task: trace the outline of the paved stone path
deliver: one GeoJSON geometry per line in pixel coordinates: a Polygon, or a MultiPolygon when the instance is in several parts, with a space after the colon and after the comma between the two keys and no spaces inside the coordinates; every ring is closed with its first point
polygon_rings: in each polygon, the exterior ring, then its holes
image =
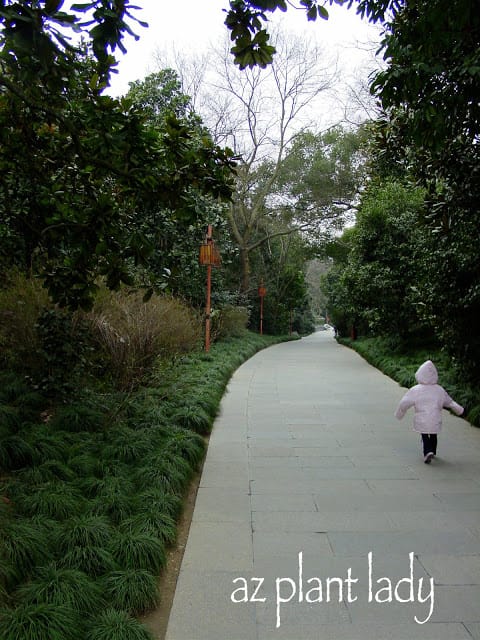
{"type": "Polygon", "coordinates": [[[349,349],[337,345],[330,332],[320,332],[302,340],[281,344],[260,352],[238,369],[230,382],[210,442],[168,628],[166,640],[471,640],[480,638],[480,430],[445,412],[437,459],[427,466],[422,461],[419,436],[411,430],[412,411],[399,423],[392,415],[404,390],[349,349]]]}

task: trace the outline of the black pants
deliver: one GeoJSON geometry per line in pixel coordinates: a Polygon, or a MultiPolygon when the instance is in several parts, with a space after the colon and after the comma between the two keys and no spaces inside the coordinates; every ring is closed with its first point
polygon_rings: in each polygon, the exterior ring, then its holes
{"type": "Polygon", "coordinates": [[[423,450],[424,456],[431,452],[436,455],[437,447],[437,434],[430,434],[422,433],[423,450]]]}

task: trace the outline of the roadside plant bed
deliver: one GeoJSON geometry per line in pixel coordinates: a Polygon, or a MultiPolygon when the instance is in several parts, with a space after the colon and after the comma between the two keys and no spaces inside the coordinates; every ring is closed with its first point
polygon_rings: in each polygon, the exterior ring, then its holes
{"type": "Polygon", "coordinates": [[[83,392],[73,403],[45,412],[43,397],[33,392],[18,378],[4,374],[0,382],[0,596],[0,639],[11,640],[145,640],[153,636],[135,617],[155,607],[159,601],[158,578],[166,561],[167,548],[175,544],[177,523],[191,479],[204,458],[206,441],[230,376],[240,364],[261,349],[283,339],[248,333],[213,345],[208,355],[199,351],[153,368],[149,384],[131,394],[117,392],[102,395],[83,392]]]}
{"type": "Polygon", "coordinates": [[[480,427],[480,390],[468,386],[458,380],[454,365],[443,351],[432,349],[413,349],[406,351],[393,348],[386,339],[378,338],[369,338],[361,337],[356,340],[345,338],[337,339],[340,343],[353,349],[371,364],[404,387],[412,387],[415,383],[415,373],[421,363],[428,359],[432,360],[438,369],[440,382],[451,396],[466,408],[464,416],[473,426],[480,427]]]}

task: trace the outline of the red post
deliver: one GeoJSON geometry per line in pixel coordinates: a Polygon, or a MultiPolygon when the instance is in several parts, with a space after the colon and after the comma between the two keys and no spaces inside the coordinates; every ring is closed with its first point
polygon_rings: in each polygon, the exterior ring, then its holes
{"type": "MultiPolygon", "coordinates": [[[[206,302],[205,313],[206,317],[205,328],[205,351],[208,352],[210,347],[210,326],[211,304],[211,265],[210,262],[207,266],[207,283],[206,302]]],[[[213,243],[212,234],[212,226],[210,223],[208,226],[206,241],[209,246],[213,243]]]]}
{"type": "Polygon", "coordinates": [[[258,294],[260,298],[260,335],[263,335],[263,301],[266,294],[266,289],[263,284],[263,280],[262,280],[258,289],[258,294]]]}
{"type": "Polygon", "coordinates": [[[263,335],[263,295],[260,299],[260,335],[263,335]]]}
{"type": "Polygon", "coordinates": [[[207,287],[205,311],[206,320],[205,321],[205,351],[208,352],[210,347],[210,332],[211,310],[211,273],[212,266],[221,266],[221,257],[217,247],[215,245],[212,233],[212,225],[209,223],[205,240],[205,242],[200,246],[199,257],[199,263],[202,265],[207,267],[207,287]]]}

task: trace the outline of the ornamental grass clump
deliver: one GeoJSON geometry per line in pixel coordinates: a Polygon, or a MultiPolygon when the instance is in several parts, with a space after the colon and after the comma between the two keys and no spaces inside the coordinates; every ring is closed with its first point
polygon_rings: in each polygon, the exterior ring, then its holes
{"type": "Polygon", "coordinates": [[[101,613],[92,623],[90,629],[82,640],[155,640],[145,626],[140,623],[125,611],[121,611],[110,608],[101,613]]]}
{"type": "Polygon", "coordinates": [[[213,423],[213,418],[202,408],[198,405],[186,405],[179,408],[172,414],[171,418],[174,423],[200,434],[206,434],[210,433],[213,423]]]}
{"type": "Polygon", "coordinates": [[[27,583],[20,586],[14,594],[14,599],[25,604],[49,604],[68,608],[84,615],[90,615],[104,600],[103,591],[100,583],[94,580],[84,573],[76,569],[68,569],[57,566],[54,562],[46,566],[38,568],[35,577],[27,583]]]}
{"type": "MultiPolygon", "coordinates": [[[[111,524],[116,525],[120,523],[126,518],[134,514],[138,507],[138,499],[134,492],[134,483],[128,479],[128,469],[126,466],[124,475],[116,475],[110,474],[106,475],[102,478],[90,478],[85,480],[82,484],[83,489],[87,495],[91,498],[88,504],[88,509],[92,514],[107,516],[111,524]]],[[[114,470],[118,473],[118,467],[114,470]]]]}
{"type": "Polygon", "coordinates": [[[168,441],[165,447],[165,451],[176,458],[180,458],[186,460],[194,469],[198,466],[203,458],[206,447],[205,441],[201,436],[183,429],[176,428],[172,428],[170,434],[168,441]]]}
{"type": "Polygon", "coordinates": [[[104,429],[106,425],[106,418],[104,412],[100,410],[81,403],[75,403],[58,409],[52,418],[50,422],[52,429],[60,431],[75,432],[79,432],[83,431],[94,432],[100,431],[104,429]]]}
{"type": "Polygon", "coordinates": [[[47,403],[44,397],[39,393],[33,392],[27,387],[23,392],[15,398],[12,405],[17,409],[19,418],[23,422],[38,422],[41,417],[41,414],[47,403]]]}
{"type": "Polygon", "coordinates": [[[69,482],[73,481],[76,477],[75,472],[68,466],[60,461],[50,460],[40,465],[24,468],[15,474],[16,480],[26,485],[34,486],[57,481],[59,480],[69,482]]]}
{"type": "Polygon", "coordinates": [[[153,608],[158,604],[159,598],[157,579],[155,574],[143,569],[134,569],[130,568],[121,570],[114,571],[106,575],[101,582],[103,594],[110,606],[118,610],[123,610],[132,615],[137,615],[153,608]]]}
{"type": "Polygon", "coordinates": [[[80,616],[76,611],[68,607],[49,604],[40,603],[38,604],[21,604],[13,609],[4,608],[0,610],[0,639],[5,640],[85,640],[85,629],[80,616]]]}
{"type": "MultiPolygon", "coordinates": [[[[204,373],[202,379],[203,383],[193,385],[180,396],[172,402],[172,409],[170,415],[173,420],[177,414],[181,415],[182,410],[188,409],[189,412],[193,412],[198,411],[207,426],[205,428],[210,428],[214,418],[217,414],[219,405],[223,394],[223,384],[222,376],[216,375],[214,371],[209,371],[204,373]],[[221,391],[219,391],[219,377],[220,379],[220,387],[221,391]]],[[[190,426],[186,423],[180,425],[188,428],[190,426]]]]}
{"type": "Polygon", "coordinates": [[[3,526],[0,548],[0,564],[6,568],[7,589],[11,589],[15,583],[19,583],[30,575],[35,567],[47,563],[53,559],[47,532],[34,521],[27,519],[12,518],[3,526]]]}
{"type": "Polygon", "coordinates": [[[102,474],[102,463],[92,451],[85,451],[81,449],[74,449],[69,451],[70,455],[68,459],[68,466],[76,475],[79,479],[78,482],[80,486],[82,480],[86,480],[92,478],[99,478],[102,474]]]}
{"type": "Polygon", "coordinates": [[[143,461],[143,466],[138,468],[135,477],[137,485],[145,489],[152,488],[168,493],[182,495],[192,475],[193,471],[189,464],[182,458],[176,458],[172,456],[167,457],[164,451],[160,451],[159,453],[151,455],[143,461]]]}
{"type": "Polygon", "coordinates": [[[68,553],[73,547],[107,547],[112,539],[113,530],[107,518],[93,514],[83,513],[83,514],[72,517],[62,524],[60,528],[56,547],[62,555],[68,553]]]}
{"type": "Polygon", "coordinates": [[[97,300],[95,307],[89,317],[91,328],[101,354],[101,362],[120,388],[129,388],[137,386],[156,358],[163,357],[171,358],[176,355],[188,352],[198,347],[201,340],[201,317],[191,308],[177,299],[166,296],[153,296],[148,302],[144,302],[142,292],[123,290],[115,293],[103,291],[97,300]]]}
{"type": "Polygon", "coordinates": [[[82,571],[92,578],[96,578],[108,572],[115,570],[117,566],[112,554],[108,549],[98,546],[90,546],[78,545],[72,547],[64,556],[58,559],[59,565],[64,568],[82,571]]]}
{"type": "Polygon", "coordinates": [[[56,482],[50,482],[36,487],[27,492],[18,495],[15,505],[17,510],[25,516],[40,515],[52,518],[61,521],[79,514],[83,509],[85,505],[84,501],[79,491],[70,483],[58,481],[56,482]]]}
{"type": "Polygon", "coordinates": [[[120,526],[121,531],[127,533],[131,532],[151,535],[158,538],[167,545],[173,545],[176,539],[177,528],[175,519],[167,513],[160,510],[155,502],[147,502],[144,508],[135,515],[123,521],[120,526]]]}
{"type": "Polygon", "coordinates": [[[46,402],[45,398],[40,394],[31,390],[25,381],[15,376],[6,373],[0,374],[0,428],[3,426],[8,428],[10,432],[14,432],[18,430],[24,422],[35,422],[39,420],[42,412],[45,408],[46,402]]]}
{"type": "Polygon", "coordinates": [[[15,400],[24,394],[31,392],[31,389],[27,383],[25,377],[18,374],[13,371],[5,369],[0,372],[0,404],[13,404],[15,400]]]}
{"type": "Polygon", "coordinates": [[[111,551],[114,558],[121,569],[143,569],[154,573],[158,575],[160,569],[164,567],[166,560],[165,546],[157,536],[147,533],[131,530],[127,532],[117,531],[112,540],[111,551]]]}
{"type": "Polygon", "coordinates": [[[154,432],[150,432],[146,428],[134,430],[126,426],[122,426],[114,430],[112,434],[112,442],[104,448],[102,454],[104,459],[108,459],[125,463],[134,463],[138,460],[141,460],[151,452],[152,448],[154,432]]]}
{"type": "Polygon", "coordinates": [[[33,446],[21,435],[14,434],[2,437],[0,441],[0,468],[4,471],[13,471],[21,469],[32,464],[35,454],[33,446]]]}
{"type": "Polygon", "coordinates": [[[139,488],[138,501],[141,507],[135,517],[139,517],[143,514],[149,514],[152,508],[157,512],[162,514],[164,513],[177,520],[181,512],[182,506],[182,499],[181,494],[166,492],[162,489],[156,489],[149,486],[143,486],[143,490],[139,488]]]}
{"type": "Polygon", "coordinates": [[[48,461],[65,461],[67,452],[68,442],[67,434],[61,434],[53,432],[47,427],[34,424],[26,424],[19,434],[31,445],[33,453],[32,458],[33,465],[38,465],[48,461]]]}
{"type": "Polygon", "coordinates": [[[22,422],[18,411],[15,407],[5,404],[0,404],[0,432],[6,435],[16,433],[21,427],[22,422]]]}

